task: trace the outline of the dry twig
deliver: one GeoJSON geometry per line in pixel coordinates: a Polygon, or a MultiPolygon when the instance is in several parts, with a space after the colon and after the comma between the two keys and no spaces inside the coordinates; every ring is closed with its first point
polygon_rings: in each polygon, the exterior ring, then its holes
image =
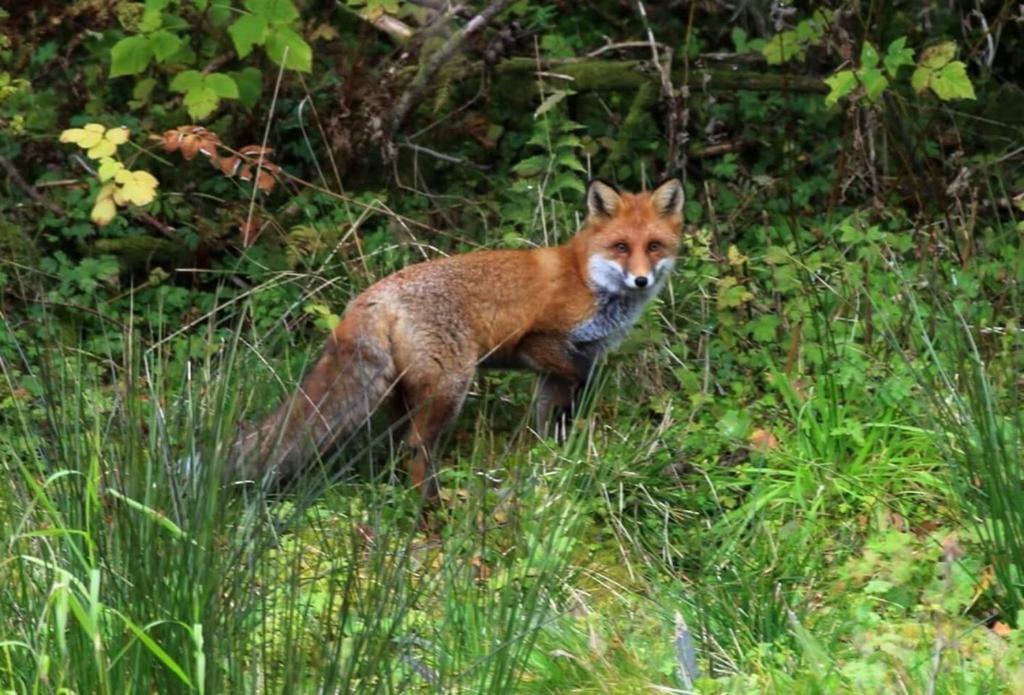
{"type": "Polygon", "coordinates": [[[0,165],[6,172],[9,178],[13,184],[27,194],[32,200],[45,207],[56,215],[63,215],[64,211],[60,206],[41,195],[37,189],[26,181],[11,161],[6,157],[0,155],[0,165]]]}
{"type": "Polygon", "coordinates": [[[397,133],[415,104],[423,94],[432,79],[440,69],[460,48],[468,39],[486,25],[498,14],[512,4],[515,0],[494,0],[447,40],[430,58],[420,70],[406,91],[403,93],[392,112],[391,127],[392,134],[397,133]]]}

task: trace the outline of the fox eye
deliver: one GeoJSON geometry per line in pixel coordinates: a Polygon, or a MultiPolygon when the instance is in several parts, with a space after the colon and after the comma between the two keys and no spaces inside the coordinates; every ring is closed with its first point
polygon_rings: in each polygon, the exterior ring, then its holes
{"type": "Polygon", "coordinates": [[[657,241],[651,241],[648,245],[647,250],[651,253],[659,251],[662,247],[661,242],[657,241]]]}
{"type": "Polygon", "coordinates": [[[623,253],[627,253],[629,249],[628,245],[624,242],[619,242],[614,244],[613,248],[617,251],[623,253]]]}

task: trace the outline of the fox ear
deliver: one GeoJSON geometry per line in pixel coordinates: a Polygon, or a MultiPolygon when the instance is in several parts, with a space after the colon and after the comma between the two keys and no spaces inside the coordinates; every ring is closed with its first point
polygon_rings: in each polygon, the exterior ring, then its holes
{"type": "Polygon", "coordinates": [[[683,205],[685,196],[683,187],[679,179],[673,178],[660,184],[651,194],[651,198],[659,214],[665,217],[672,217],[681,215],[683,205]]]}
{"type": "Polygon", "coordinates": [[[620,204],[621,200],[618,190],[612,184],[596,178],[590,182],[586,195],[588,215],[596,218],[613,217],[620,204]]]}

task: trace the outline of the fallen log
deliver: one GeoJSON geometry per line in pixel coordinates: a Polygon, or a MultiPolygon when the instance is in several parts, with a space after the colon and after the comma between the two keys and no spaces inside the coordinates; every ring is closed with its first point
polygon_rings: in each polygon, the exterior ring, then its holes
{"type": "MultiPolygon", "coordinates": [[[[535,59],[526,57],[513,57],[496,65],[496,75],[499,81],[522,82],[528,79],[535,83],[539,71],[551,87],[563,86],[578,92],[623,90],[636,89],[644,82],[657,82],[659,76],[648,62],[636,60],[594,60],[550,61],[539,64],[535,59]]],[[[680,65],[674,69],[672,75],[673,84],[679,87],[688,81],[691,93],[699,90],[716,91],[778,91],[802,93],[827,93],[828,87],[821,77],[757,71],[744,69],[690,67],[688,76],[680,65]]]]}

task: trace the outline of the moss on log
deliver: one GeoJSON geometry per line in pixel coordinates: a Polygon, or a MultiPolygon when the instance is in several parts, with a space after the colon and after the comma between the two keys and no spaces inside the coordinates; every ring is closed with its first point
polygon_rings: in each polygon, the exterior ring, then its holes
{"type": "Polygon", "coordinates": [[[148,236],[128,236],[124,237],[99,239],[91,244],[89,250],[90,255],[110,254],[116,257],[121,267],[121,272],[134,272],[157,265],[172,267],[187,263],[190,257],[190,251],[181,244],[163,238],[148,236]]]}
{"type": "MultiPolygon", "coordinates": [[[[577,91],[604,91],[637,89],[643,82],[658,82],[658,75],[647,62],[631,60],[594,60],[542,64],[541,69],[549,86],[565,86],[577,91]]],[[[745,90],[826,93],[828,89],[821,77],[721,68],[708,69],[691,67],[688,80],[692,90],[725,91],[745,90]]],[[[538,65],[533,58],[510,58],[496,67],[500,95],[507,89],[521,90],[523,80],[535,81],[538,65]]],[[[679,66],[672,74],[673,83],[677,85],[684,83],[684,70],[679,66]]]]}

